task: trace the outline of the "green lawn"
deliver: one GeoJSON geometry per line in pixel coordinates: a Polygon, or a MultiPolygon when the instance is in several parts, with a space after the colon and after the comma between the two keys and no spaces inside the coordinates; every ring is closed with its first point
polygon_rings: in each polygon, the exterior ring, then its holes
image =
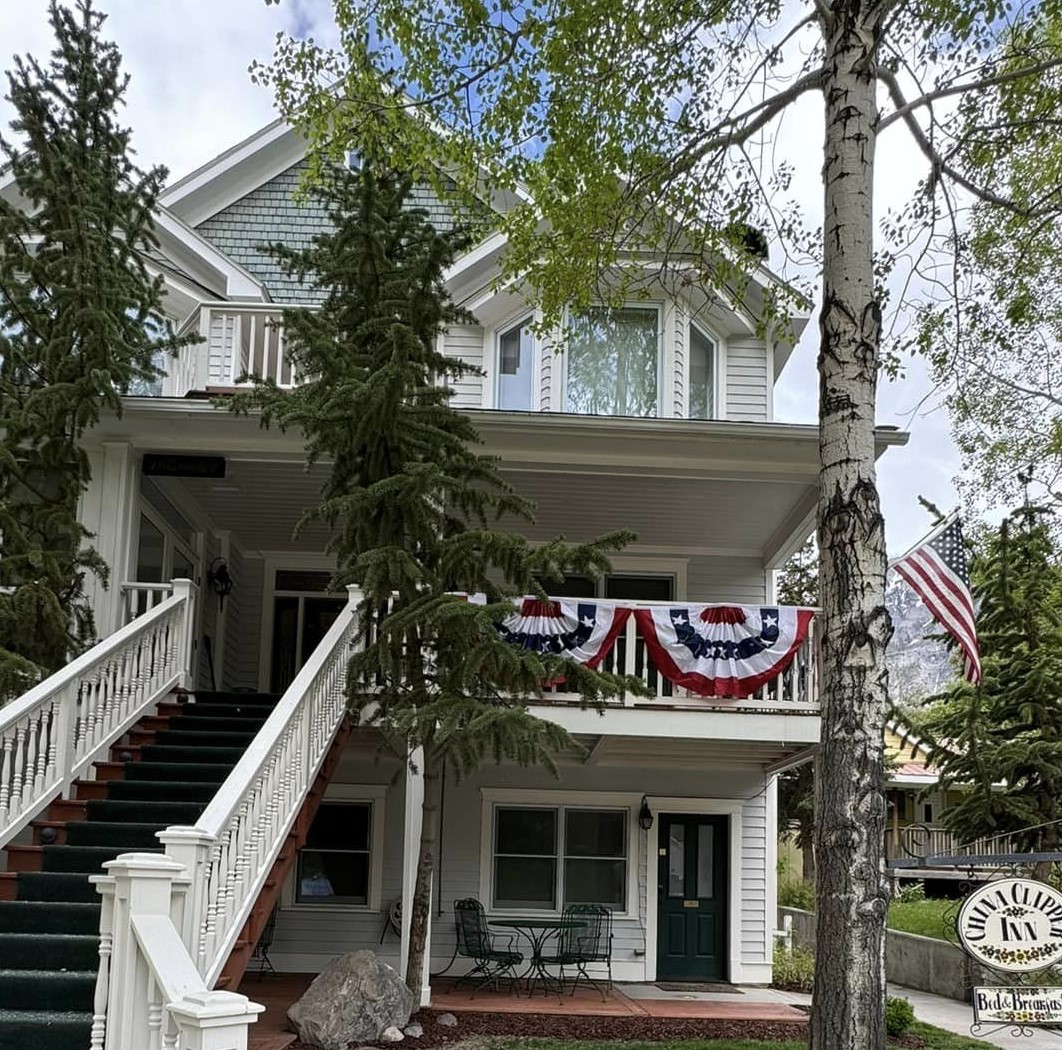
{"type": "MultiPolygon", "coordinates": [[[[490,1040],[491,1050],[806,1050],[806,1043],[801,1041],[703,1040],[648,1042],[566,1041],[561,1040],[496,1038],[490,1040]]],[[[925,1050],[986,1050],[990,1044],[964,1036],[956,1035],[916,1021],[908,1034],[920,1036],[925,1042],[925,1050]]]]}
{"type": "Polygon", "coordinates": [[[892,929],[939,939],[946,939],[945,930],[946,921],[945,913],[955,906],[955,901],[927,899],[908,902],[894,901],[889,904],[888,925],[892,929]]]}

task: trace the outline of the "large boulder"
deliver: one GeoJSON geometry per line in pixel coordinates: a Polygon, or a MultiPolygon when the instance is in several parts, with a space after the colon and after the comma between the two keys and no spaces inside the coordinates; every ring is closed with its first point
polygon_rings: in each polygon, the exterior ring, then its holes
{"type": "Polygon", "coordinates": [[[400,1029],[408,1023],[413,1007],[413,996],[395,970],[377,958],[370,949],[338,956],[317,976],[300,1000],[290,1007],[288,1016],[301,1041],[322,1050],[346,1050],[351,1043],[377,1042],[383,1030],[393,1026],[400,1029]]]}

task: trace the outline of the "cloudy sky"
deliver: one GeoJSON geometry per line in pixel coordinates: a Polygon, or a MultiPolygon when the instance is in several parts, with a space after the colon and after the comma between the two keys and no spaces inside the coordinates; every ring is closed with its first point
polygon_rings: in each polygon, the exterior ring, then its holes
{"type": "MultiPolygon", "coordinates": [[[[269,59],[277,31],[284,30],[326,41],[331,35],[329,0],[283,0],[275,6],[253,0],[100,0],[101,9],[108,12],[107,34],[119,44],[131,82],[127,97],[127,117],[142,164],[163,163],[177,179],[273,119],[272,100],[267,92],[251,83],[247,69],[253,59],[269,59]]],[[[949,510],[956,501],[952,480],[959,465],[943,410],[936,408],[925,369],[915,361],[903,381],[884,385],[879,400],[879,422],[909,430],[912,438],[906,449],[892,450],[881,460],[879,475],[891,553],[901,553],[926,530],[928,519],[917,503],[919,493],[949,510]]],[[[818,145],[822,138],[822,122],[815,99],[807,99],[799,112],[791,116],[779,132],[778,151],[800,162],[795,187],[811,218],[821,216],[818,145]]],[[[812,321],[775,394],[778,419],[811,423],[816,417],[817,383],[815,373],[817,326],[812,321]]],[[[51,44],[44,0],[0,2],[0,65],[6,70],[14,53],[44,54],[51,44]]],[[[895,125],[879,143],[878,196],[880,205],[902,206],[924,168],[895,125]]],[[[11,115],[9,104],[0,100],[0,121],[5,127],[11,115]]]]}

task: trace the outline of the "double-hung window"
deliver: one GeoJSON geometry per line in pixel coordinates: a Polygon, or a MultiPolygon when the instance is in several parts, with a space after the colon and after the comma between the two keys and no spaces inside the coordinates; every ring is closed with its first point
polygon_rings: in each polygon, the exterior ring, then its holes
{"type": "Polygon", "coordinates": [[[575,806],[545,807],[498,805],[494,810],[491,907],[497,909],[557,911],[566,905],[580,903],[600,904],[621,912],[627,909],[629,811],[623,809],[587,808],[575,806]]]}
{"type": "Polygon", "coordinates": [[[570,315],[569,326],[566,409],[576,413],[640,417],[653,417],[658,414],[660,353],[660,311],[654,307],[622,307],[595,306],[570,315]]]}
{"type": "Polygon", "coordinates": [[[716,343],[695,324],[690,324],[689,329],[689,396],[688,419],[712,419],[715,414],[715,365],[716,343]]]}
{"type": "Polygon", "coordinates": [[[369,904],[373,810],[373,803],[323,800],[312,822],[304,847],[299,851],[295,887],[295,903],[364,906],[369,904]]]}

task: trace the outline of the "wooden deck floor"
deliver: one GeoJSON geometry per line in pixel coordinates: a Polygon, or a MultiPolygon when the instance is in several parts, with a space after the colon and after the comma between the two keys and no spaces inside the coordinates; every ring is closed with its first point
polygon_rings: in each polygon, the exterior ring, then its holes
{"type": "MultiPolygon", "coordinates": [[[[480,991],[474,999],[467,987],[455,988],[447,982],[441,982],[433,988],[430,1009],[455,1013],[512,1013],[563,1016],[628,1016],[687,1019],[807,1021],[807,1014],[781,1002],[766,1002],[751,996],[737,995],[707,999],[635,998],[615,988],[604,1002],[594,989],[578,988],[575,995],[514,996],[506,992],[480,991]]],[[[280,974],[246,977],[238,991],[267,1007],[251,1030],[250,1050],[283,1050],[295,1037],[287,1031],[286,1010],[302,995],[315,974],[280,974]]]]}

